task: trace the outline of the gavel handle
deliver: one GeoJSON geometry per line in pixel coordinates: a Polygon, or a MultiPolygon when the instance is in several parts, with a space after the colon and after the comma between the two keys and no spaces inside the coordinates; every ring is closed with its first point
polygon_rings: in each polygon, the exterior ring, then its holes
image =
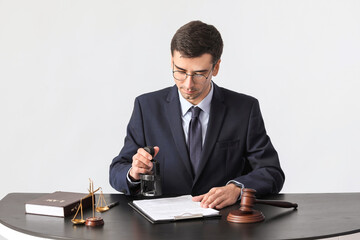
{"type": "Polygon", "coordinates": [[[298,205],[297,203],[293,203],[284,201],[270,200],[260,200],[256,199],[255,202],[255,203],[260,204],[269,205],[278,207],[287,208],[292,208],[297,209],[298,205]]]}

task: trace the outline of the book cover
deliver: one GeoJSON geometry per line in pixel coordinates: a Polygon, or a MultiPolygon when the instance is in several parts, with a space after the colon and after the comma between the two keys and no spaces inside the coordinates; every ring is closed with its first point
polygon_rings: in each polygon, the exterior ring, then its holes
{"type": "Polygon", "coordinates": [[[75,213],[79,205],[80,199],[84,198],[82,201],[83,209],[91,207],[92,201],[91,196],[86,197],[88,194],[69,192],[56,191],[58,192],[46,194],[38,198],[29,201],[25,203],[25,212],[28,214],[32,214],[52,216],[61,217],[66,217],[75,213]]]}

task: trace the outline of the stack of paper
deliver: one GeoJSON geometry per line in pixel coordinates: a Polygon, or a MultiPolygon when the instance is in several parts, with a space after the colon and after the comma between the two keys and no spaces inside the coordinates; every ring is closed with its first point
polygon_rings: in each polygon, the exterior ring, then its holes
{"type": "Polygon", "coordinates": [[[178,197],[170,198],[163,198],[147,200],[137,200],[129,204],[140,213],[151,222],[154,223],[164,221],[174,221],[184,219],[205,217],[220,216],[219,211],[213,209],[200,207],[200,202],[193,202],[191,194],[178,197]]]}

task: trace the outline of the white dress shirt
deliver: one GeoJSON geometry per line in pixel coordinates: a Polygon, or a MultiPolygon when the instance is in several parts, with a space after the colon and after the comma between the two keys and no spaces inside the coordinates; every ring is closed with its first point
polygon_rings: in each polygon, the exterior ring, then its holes
{"type": "MultiPolygon", "coordinates": [[[[200,112],[199,119],[201,124],[202,130],[202,146],[204,143],[210,114],[211,102],[213,94],[213,84],[211,81],[211,89],[207,96],[198,104],[196,105],[195,106],[199,107],[202,111],[200,112]]],[[[188,136],[189,126],[192,115],[190,111],[189,111],[191,107],[193,107],[194,105],[193,105],[184,98],[178,90],[182,114],[182,126],[184,131],[186,142],[187,144],[188,142],[188,136]]]]}

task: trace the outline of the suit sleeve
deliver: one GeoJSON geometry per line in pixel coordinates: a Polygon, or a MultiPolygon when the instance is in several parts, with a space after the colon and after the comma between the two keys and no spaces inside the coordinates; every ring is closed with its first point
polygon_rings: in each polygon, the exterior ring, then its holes
{"type": "Polygon", "coordinates": [[[128,195],[134,195],[138,192],[139,188],[139,184],[135,186],[127,182],[127,173],[131,167],[133,155],[136,153],[138,148],[145,146],[144,134],[142,120],[141,107],[140,102],[136,98],[133,111],[131,118],[127,127],[127,134],[125,138],[124,145],[118,156],[114,158],[110,166],[109,177],[110,185],[115,189],[128,195]]]}
{"type": "Polygon", "coordinates": [[[266,132],[258,101],[256,99],[253,104],[249,119],[246,146],[246,151],[245,160],[250,168],[247,174],[236,178],[235,180],[243,184],[247,188],[252,188],[256,190],[258,196],[269,194],[275,194],[281,191],[285,178],[285,176],[280,166],[278,155],[271,142],[269,137],[266,132]]]}

